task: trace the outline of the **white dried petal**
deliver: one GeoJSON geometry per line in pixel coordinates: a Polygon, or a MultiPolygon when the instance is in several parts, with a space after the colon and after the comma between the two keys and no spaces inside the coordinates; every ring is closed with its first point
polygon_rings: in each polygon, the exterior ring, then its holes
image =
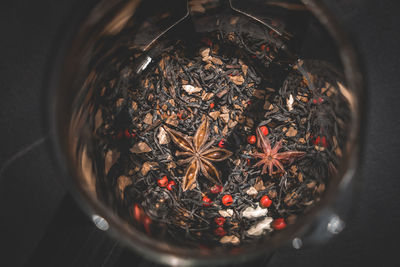
{"type": "Polygon", "coordinates": [[[247,234],[251,236],[258,236],[264,233],[264,231],[271,231],[271,227],[270,224],[273,220],[274,219],[270,217],[266,217],[266,218],[259,222],[255,225],[249,228],[249,230],[247,230],[247,234]]]}
{"type": "Polygon", "coordinates": [[[268,211],[269,210],[265,208],[261,208],[257,202],[257,207],[255,210],[254,208],[250,206],[246,208],[243,212],[243,217],[251,219],[253,218],[257,218],[262,217],[267,215],[268,211]]]}
{"type": "Polygon", "coordinates": [[[198,92],[202,91],[202,88],[193,86],[191,85],[183,85],[182,88],[190,95],[194,93],[198,93],[198,92]]]}
{"type": "Polygon", "coordinates": [[[225,210],[219,210],[219,214],[223,217],[231,217],[233,215],[233,211],[232,209],[229,209],[225,210]]]}
{"type": "Polygon", "coordinates": [[[292,111],[293,109],[294,98],[293,97],[291,93],[290,96],[286,101],[287,106],[288,110],[288,111],[292,111]]]}
{"type": "Polygon", "coordinates": [[[249,196],[254,196],[258,194],[258,192],[254,187],[250,187],[246,192],[246,194],[251,195],[249,196]]]}
{"type": "Polygon", "coordinates": [[[159,130],[159,134],[157,136],[159,143],[160,144],[162,145],[167,144],[170,142],[169,136],[163,127],[160,127],[159,130]]]}
{"type": "Polygon", "coordinates": [[[240,242],[239,238],[233,235],[229,236],[225,236],[221,238],[220,243],[225,244],[230,243],[234,245],[238,245],[240,242]]]}

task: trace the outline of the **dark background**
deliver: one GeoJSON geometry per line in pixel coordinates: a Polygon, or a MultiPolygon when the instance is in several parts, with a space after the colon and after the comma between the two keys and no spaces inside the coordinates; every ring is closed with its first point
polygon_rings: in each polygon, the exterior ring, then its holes
{"type": "MultiPolygon", "coordinates": [[[[0,6],[0,232],[0,266],[153,266],[95,228],[75,203],[61,182],[49,148],[50,142],[44,120],[44,88],[48,64],[63,25],[80,10],[80,5],[96,1],[60,0],[2,0],[0,6]]],[[[275,253],[270,262],[270,266],[373,266],[378,264],[382,266],[397,266],[400,219],[400,182],[399,167],[400,143],[399,139],[400,127],[400,32],[399,5],[397,1],[367,0],[325,0],[351,35],[358,49],[365,73],[367,96],[366,125],[363,131],[365,138],[360,176],[363,180],[360,193],[355,202],[355,212],[346,220],[347,226],[343,232],[325,245],[297,250],[282,250],[275,253]]],[[[259,266],[266,265],[265,260],[250,265],[259,266]]]]}

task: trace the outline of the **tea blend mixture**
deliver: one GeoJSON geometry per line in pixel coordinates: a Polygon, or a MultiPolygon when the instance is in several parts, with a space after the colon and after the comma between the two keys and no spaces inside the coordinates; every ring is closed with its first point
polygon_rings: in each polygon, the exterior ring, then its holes
{"type": "Polygon", "coordinates": [[[191,40],[170,40],[151,61],[141,75],[134,75],[135,60],[143,54],[133,50],[131,57],[110,67],[109,75],[104,75],[99,92],[95,97],[98,109],[95,126],[99,152],[105,155],[104,172],[106,176],[98,184],[98,191],[105,201],[112,204],[119,214],[150,235],[169,239],[185,245],[214,244],[236,245],[267,237],[289,226],[319,200],[338,166],[346,136],[346,126],[349,121],[348,103],[342,94],[345,90],[337,74],[322,62],[309,60],[295,60],[285,52],[277,35],[272,31],[264,33],[264,38],[255,38],[244,33],[216,31],[191,40]]]}

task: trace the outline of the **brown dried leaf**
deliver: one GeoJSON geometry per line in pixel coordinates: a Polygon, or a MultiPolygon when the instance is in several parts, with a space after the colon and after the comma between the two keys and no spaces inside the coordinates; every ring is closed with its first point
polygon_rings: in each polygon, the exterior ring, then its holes
{"type": "Polygon", "coordinates": [[[118,191],[120,199],[124,200],[124,191],[126,187],[132,184],[132,183],[131,179],[126,176],[122,175],[123,176],[119,176],[117,180],[118,187],[118,191]]]}
{"type": "Polygon", "coordinates": [[[222,131],[222,135],[225,136],[228,134],[228,127],[226,124],[222,131]]]}
{"type": "Polygon", "coordinates": [[[200,54],[204,61],[204,58],[208,58],[210,55],[210,48],[201,48],[200,50],[200,54]]]}
{"type": "Polygon", "coordinates": [[[230,115],[228,114],[222,114],[219,116],[224,123],[228,123],[229,121],[230,115]]]}
{"type": "Polygon", "coordinates": [[[241,65],[241,66],[243,74],[246,76],[247,74],[248,66],[244,64],[241,65]]]}
{"type": "Polygon", "coordinates": [[[138,109],[138,104],[134,101],[132,101],[131,104],[132,109],[135,111],[138,109]]]}
{"type": "Polygon", "coordinates": [[[219,117],[220,113],[219,111],[213,111],[215,112],[210,112],[209,115],[213,120],[215,120],[219,117]]]}
{"type": "Polygon", "coordinates": [[[159,130],[159,134],[157,136],[159,144],[164,145],[164,144],[168,144],[170,141],[169,135],[167,133],[163,127],[160,127],[159,130]]]}
{"type": "Polygon", "coordinates": [[[138,153],[146,153],[152,151],[152,150],[146,143],[141,141],[141,142],[136,143],[130,150],[132,153],[140,154],[138,153]]]}
{"type": "Polygon", "coordinates": [[[263,182],[261,178],[259,177],[258,177],[254,186],[254,188],[258,191],[262,191],[267,187],[265,187],[263,182]]]}
{"type": "Polygon", "coordinates": [[[222,98],[229,90],[229,87],[228,87],[223,90],[217,93],[216,95],[218,98],[222,98]]]}
{"type": "Polygon", "coordinates": [[[212,57],[211,60],[212,63],[216,65],[223,65],[223,64],[222,60],[216,57],[212,57]]]}
{"type": "Polygon", "coordinates": [[[255,97],[259,99],[264,99],[265,95],[265,91],[263,90],[254,90],[253,94],[254,96],[255,97]]]}
{"type": "Polygon", "coordinates": [[[228,123],[228,127],[230,128],[234,128],[238,123],[237,121],[230,120],[228,123]]]}
{"type": "Polygon", "coordinates": [[[202,90],[202,88],[200,87],[196,87],[192,85],[182,85],[182,87],[189,95],[203,91],[202,90]]]}
{"type": "Polygon", "coordinates": [[[231,81],[237,85],[242,85],[244,83],[244,79],[242,75],[238,75],[236,76],[229,76],[231,80],[231,81]]]}
{"type": "Polygon", "coordinates": [[[294,127],[290,127],[288,131],[287,131],[285,135],[289,137],[293,137],[297,135],[297,131],[294,127]]]}
{"type": "Polygon", "coordinates": [[[158,167],[158,163],[156,162],[145,162],[142,166],[141,170],[141,174],[144,176],[146,176],[150,170],[156,169],[158,167]]]}
{"type": "Polygon", "coordinates": [[[214,93],[208,92],[210,93],[206,93],[202,96],[202,100],[204,101],[207,101],[211,99],[213,96],[214,98],[214,93]]]}
{"type": "Polygon", "coordinates": [[[119,98],[116,102],[116,106],[117,108],[121,107],[124,102],[124,98],[119,98]]]}
{"type": "Polygon", "coordinates": [[[166,121],[167,124],[171,125],[176,127],[176,125],[177,127],[179,123],[177,119],[177,116],[174,112],[171,116],[170,115],[166,121]]]}
{"type": "Polygon", "coordinates": [[[151,125],[153,121],[153,115],[151,113],[147,113],[143,121],[145,124],[151,125]]]}

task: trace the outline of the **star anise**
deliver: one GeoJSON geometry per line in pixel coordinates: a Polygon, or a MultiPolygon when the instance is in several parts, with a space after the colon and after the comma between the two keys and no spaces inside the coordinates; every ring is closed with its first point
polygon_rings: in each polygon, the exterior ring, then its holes
{"type": "Polygon", "coordinates": [[[170,134],[172,140],[182,151],[177,151],[175,156],[186,156],[187,158],[178,160],[178,165],[188,164],[182,184],[183,191],[193,188],[196,180],[200,172],[208,179],[214,183],[221,184],[220,173],[211,162],[223,161],[232,155],[232,152],[218,147],[212,147],[215,140],[211,140],[210,142],[206,143],[209,136],[209,123],[207,118],[201,124],[193,137],[187,136],[175,130],[165,127],[166,131],[170,134]]]}
{"type": "Polygon", "coordinates": [[[255,167],[259,166],[264,165],[262,169],[262,174],[266,174],[268,169],[270,177],[273,171],[274,166],[279,170],[285,172],[283,164],[289,163],[290,164],[296,159],[303,157],[307,153],[300,151],[289,151],[278,153],[282,146],[282,140],[276,143],[272,149],[271,144],[268,137],[263,134],[259,128],[257,128],[257,147],[262,149],[263,153],[255,153],[251,156],[262,159],[254,165],[255,167]]]}

